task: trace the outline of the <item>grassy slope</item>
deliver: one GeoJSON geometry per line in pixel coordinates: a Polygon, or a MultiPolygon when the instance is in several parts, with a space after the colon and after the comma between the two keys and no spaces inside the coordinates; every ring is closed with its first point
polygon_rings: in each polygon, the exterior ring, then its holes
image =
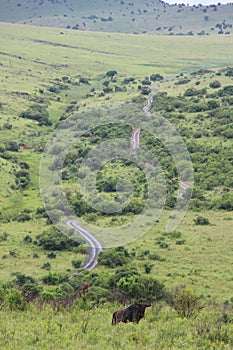
{"type": "Polygon", "coordinates": [[[120,0],[116,1],[77,1],[73,2],[69,1],[52,2],[47,0],[44,0],[39,3],[23,0],[19,2],[15,0],[11,1],[3,0],[1,4],[1,11],[0,20],[11,22],[19,22],[30,23],[36,25],[60,27],[74,27],[84,30],[94,30],[101,31],[135,33],[149,32],[163,34],[186,34],[191,31],[195,34],[203,31],[209,34],[218,33],[220,29],[225,33],[232,32],[232,20],[233,4],[219,5],[215,7],[195,6],[171,6],[159,0],[145,2],[141,0],[127,1],[121,2],[120,0]],[[216,24],[221,24],[221,28],[216,29],[216,24]],[[106,21],[109,17],[111,17],[112,21],[106,21]],[[205,19],[206,15],[209,18],[205,19]]]}
{"type": "MultiPolygon", "coordinates": [[[[35,209],[42,204],[38,192],[38,167],[41,155],[33,152],[35,144],[42,143],[46,140],[49,129],[39,128],[35,122],[18,118],[18,114],[30,104],[30,98],[38,93],[38,89],[51,84],[57,78],[67,75],[74,77],[81,75],[90,78],[93,86],[99,86],[99,80],[108,69],[116,69],[122,77],[130,75],[141,77],[154,73],[161,73],[167,76],[200,68],[220,68],[231,64],[232,50],[232,37],[161,37],[141,35],[137,36],[120,34],[91,33],[66,30],[62,36],[58,29],[39,28],[28,26],[1,24],[1,49],[2,53],[1,81],[3,109],[1,119],[1,125],[8,121],[13,125],[13,130],[2,130],[1,143],[13,139],[29,143],[31,150],[22,150],[16,156],[30,164],[33,183],[23,194],[16,192],[13,197],[10,187],[11,177],[2,180],[4,190],[0,197],[6,211],[13,211],[25,208],[35,209]],[[30,96],[15,92],[29,92],[30,96]],[[36,42],[43,39],[46,43],[36,42]],[[51,45],[52,42],[60,46],[51,45]]],[[[193,226],[193,219],[197,214],[188,212],[180,229],[187,243],[179,247],[173,242],[170,250],[162,250],[154,244],[155,238],[163,233],[166,219],[166,213],[159,226],[152,229],[148,235],[130,246],[140,250],[149,249],[166,258],[166,261],[153,265],[153,274],[159,277],[171,286],[183,283],[193,284],[197,290],[205,295],[215,296],[220,302],[231,297],[231,287],[230,270],[232,255],[230,251],[232,223],[229,213],[202,213],[210,218],[211,226],[199,227],[193,226]]],[[[9,232],[8,242],[1,242],[1,253],[7,257],[2,262],[1,280],[11,279],[10,273],[19,270],[39,277],[46,272],[40,268],[47,259],[45,254],[39,251],[39,257],[36,261],[32,256],[35,250],[21,242],[26,233],[34,236],[45,228],[44,222],[35,220],[28,223],[2,223],[0,227],[1,232],[9,232]],[[15,248],[20,257],[15,258],[8,252],[15,248]]],[[[107,104],[128,99],[134,95],[133,91],[128,94],[116,93],[108,100],[95,98],[83,99],[83,87],[72,87],[72,90],[61,94],[61,102],[56,101],[53,94],[48,95],[50,103],[50,112],[54,120],[63,112],[68,102],[76,98],[81,107],[85,104],[92,106],[97,102],[107,104]]],[[[56,261],[51,262],[52,270],[65,272],[74,256],[66,253],[60,253],[56,261]]],[[[163,84],[163,89],[174,93],[175,89],[183,89],[170,82],[163,84]]],[[[5,162],[0,174],[5,174],[3,169],[10,169],[11,163],[5,162]]],[[[143,269],[143,262],[138,261],[139,266],[143,269]]]]}
{"type": "Polygon", "coordinates": [[[116,326],[111,326],[111,316],[113,311],[119,308],[119,305],[108,304],[99,308],[88,311],[80,310],[79,305],[70,310],[56,313],[49,307],[39,310],[35,308],[31,308],[27,311],[23,312],[3,312],[0,322],[2,332],[0,332],[1,349],[6,350],[13,348],[17,350],[23,349],[28,350],[36,349],[65,350],[77,349],[98,350],[104,349],[109,350],[123,349],[128,350],[138,350],[143,349],[147,350],[156,349],[170,350],[185,349],[190,350],[194,349],[223,350],[228,350],[232,349],[232,324],[222,325],[222,329],[216,327],[221,323],[218,321],[219,314],[207,311],[195,319],[190,320],[178,318],[175,312],[164,307],[158,316],[156,313],[156,307],[146,309],[146,317],[138,324],[134,324],[130,323],[126,324],[122,323],[116,326]]]}
{"type": "MultiPolygon", "coordinates": [[[[211,328],[210,335],[213,339],[215,335],[214,325],[216,324],[217,315],[214,313],[209,313],[209,320],[207,315],[200,316],[195,320],[179,319],[172,310],[164,309],[160,312],[159,317],[156,313],[156,308],[150,308],[146,310],[146,319],[142,320],[139,324],[120,324],[115,327],[111,327],[111,316],[113,311],[117,309],[120,305],[104,305],[106,306],[88,311],[80,310],[79,306],[73,307],[72,310],[55,313],[48,307],[43,310],[32,308],[30,310],[20,313],[19,312],[3,313],[0,337],[3,350],[13,347],[17,350],[23,349],[27,350],[36,348],[55,349],[63,350],[68,349],[91,349],[102,350],[125,349],[129,350],[136,349],[144,349],[148,350],[157,348],[166,350],[170,349],[174,350],[179,349],[222,349],[229,350],[231,345],[226,345],[222,342],[217,340],[216,343],[212,340],[203,339],[202,335],[198,337],[197,332],[207,329],[206,321],[211,328]]],[[[232,330],[232,325],[228,324],[224,340],[232,330]]]]}

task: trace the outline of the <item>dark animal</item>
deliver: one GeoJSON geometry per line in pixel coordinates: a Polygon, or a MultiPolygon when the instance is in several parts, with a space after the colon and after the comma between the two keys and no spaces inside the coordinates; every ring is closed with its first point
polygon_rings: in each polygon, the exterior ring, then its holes
{"type": "Polygon", "coordinates": [[[81,290],[82,294],[84,294],[88,292],[88,288],[91,286],[87,283],[86,283],[82,286],[81,290]]]}
{"type": "Polygon", "coordinates": [[[134,322],[139,323],[140,320],[144,317],[146,308],[151,306],[151,304],[147,303],[135,303],[126,308],[127,309],[118,310],[113,313],[112,320],[112,325],[115,325],[120,322],[124,322],[125,323],[130,322],[134,322]]]}

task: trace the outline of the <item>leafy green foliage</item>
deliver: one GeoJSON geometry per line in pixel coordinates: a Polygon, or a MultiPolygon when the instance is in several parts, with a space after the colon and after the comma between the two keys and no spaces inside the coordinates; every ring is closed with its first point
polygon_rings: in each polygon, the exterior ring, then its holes
{"type": "Polygon", "coordinates": [[[82,263],[82,261],[80,260],[72,260],[71,262],[73,267],[76,268],[80,268],[82,263]]]}
{"type": "Polygon", "coordinates": [[[6,291],[5,300],[5,306],[11,310],[23,310],[25,306],[22,295],[17,289],[11,288],[6,291]]]}
{"type": "Polygon", "coordinates": [[[158,74],[153,74],[150,76],[150,80],[154,82],[155,81],[159,81],[164,79],[164,77],[160,74],[156,73],[158,74]]]}
{"type": "Polygon", "coordinates": [[[209,225],[210,223],[208,219],[209,218],[206,218],[202,216],[198,216],[194,221],[196,225],[209,225]]]}
{"type": "Polygon", "coordinates": [[[99,255],[98,260],[99,264],[102,265],[112,268],[114,268],[118,266],[122,266],[126,264],[129,260],[129,254],[125,247],[118,247],[116,248],[114,248],[106,250],[101,251],[99,255]]]}
{"type": "Polygon", "coordinates": [[[180,317],[184,318],[188,318],[195,317],[200,311],[203,308],[200,302],[200,297],[199,297],[191,290],[187,288],[180,288],[176,293],[171,303],[174,308],[177,312],[180,317]]]}
{"type": "Polygon", "coordinates": [[[215,81],[210,82],[209,86],[212,88],[216,89],[217,88],[221,87],[221,83],[217,80],[213,80],[215,81]]]}
{"type": "Polygon", "coordinates": [[[52,124],[50,120],[49,119],[49,114],[45,108],[42,105],[38,104],[33,104],[25,111],[20,114],[20,117],[37,121],[40,126],[44,125],[48,126],[52,124]]]}
{"type": "Polygon", "coordinates": [[[24,284],[31,283],[35,283],[35,281],[33,277],[25,275],[25,274],[18,272],[14,272],[13,274],[15,277],[14,281],[13,281],[15,285],[20,287],[24,285],[24,284]]]}
{"type": "Polygon", "coordinates": [[[113,70],[108,71],[106,72],[106,76],[112,79],[116,74],[117,76],[117,71],[113,70]]]}
{"type": "Polygon", "coordinates": [[[45,250],[71,250],[75,247],[79,246],[80,243],[73,240],[69,238],[65,235],[55,228],[51,228],[51,229],[40,234],[36,236],[37,241],[34,243],[41,247],[45,250]]]}
{"type": "Polygon", "coordinates": [[[30,178],[30,174],[28,170],[20,170],[15,173],[16,179],[16,184],[20,186],[20,188],[25,189],[29,184],[31,180],[30,178]]]}
{"type": "Polygon", "coordinates": [[[63,279],[61,275],[56,273],[51,273],[51,271],[48,275],[44,275],[42,278],[42,280],[45,284],[52,285],[56,285],[60,284],[63,280],[63,279]]]}
{"type": "Polygon", "coordinates": [[[117,282],[117,286],[122,294],[126,296],[135,300],[142,300],[146,301],[151,300],[149,301],[155,300],[159,300],[162,298],[163,294],[163,285],[155,279],[150,277],[133,275],[128,277],[123,277],[117,282]]]}

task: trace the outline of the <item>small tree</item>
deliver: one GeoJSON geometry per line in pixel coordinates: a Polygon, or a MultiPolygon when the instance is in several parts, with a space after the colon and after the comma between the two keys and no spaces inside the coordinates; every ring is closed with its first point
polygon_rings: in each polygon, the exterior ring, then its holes
{"type": "Polygon", "coordinates": [[[106,76],[112,79],[113,79],[114,76],[117,75],[117,71],[113,70],[109,70],[111,71],[106,72],[106,76]]]}
{"type": "Polygon", "coordinates": [[[191,289],[187,288],[180,288],[176,293],[172,301],[172,305],[177,312],[180,317],[185,318],[190,318],[197,315],[203,307],[200,303],[200,297],[197,296],[191,289]]]}
{"type": "Polygon", "coordinates": [[[159,81],[164,79],[164,77],[162,75],[158,74],[153,74],[150,76],[150,80],[153,81],[159,81]]]}
{"type": "Polygon", "coordinates": [[[212,88],[217,88],[221,87],[221,83],[217,80],[213,80],[215,81],[210,82],[209,86],[212,88]]]}
{"type": "Polygon", "coordinates": [[[82,261],[80,260],[72,260],[71,262],[73,267],[76,268],[80,268],[82,263],[82,261]]]}
{"type": "Polygon", "coordinates": [[[118,266],[122,266],[126,264],[129,260],[129,254],[127,250],[123,247],[117,247],[115,248],[114,248],[106,250],[100,252],[98,259],[98,261],[100,265],[104,265],[111,268],[114,268],[118,266]]]}
{"type": "Polygon", "coordinates": [[[8,290],[7,290],[5,299],[5,303],[6,307],[7,307],[11,310],[23,310],[25,306],[22,294],[21,293],[21,292],[13,288],[12,288],[8,290]]]}
{"type": "Polygon", "coordinates": [[[209,225],[210,223],[208,219],[209,218],[201,217],[203,216],[199,216],[195,219],[194,220],[195,224],[198,225],[209,225]]]}

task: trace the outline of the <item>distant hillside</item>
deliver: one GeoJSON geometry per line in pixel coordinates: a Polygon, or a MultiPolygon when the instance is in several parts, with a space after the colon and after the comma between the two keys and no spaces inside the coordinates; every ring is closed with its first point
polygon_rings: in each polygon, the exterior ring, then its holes
{"type": "Polygon", "coordinates": [[[70,29],[133,33],[151,33],[173,35],[188,35],[231,34],[233,31],[233,3],[225,5],[218,4],[218,5],[203,6],[200,4],[196,6],[174,5],[170,5],[165,2],[158,0],[151,1],[135,0],[104,0],[95,1],[71,0],[1,0],[0,21],[7,22],[18,22],[44,26],[58,27],[70,29]]]}

